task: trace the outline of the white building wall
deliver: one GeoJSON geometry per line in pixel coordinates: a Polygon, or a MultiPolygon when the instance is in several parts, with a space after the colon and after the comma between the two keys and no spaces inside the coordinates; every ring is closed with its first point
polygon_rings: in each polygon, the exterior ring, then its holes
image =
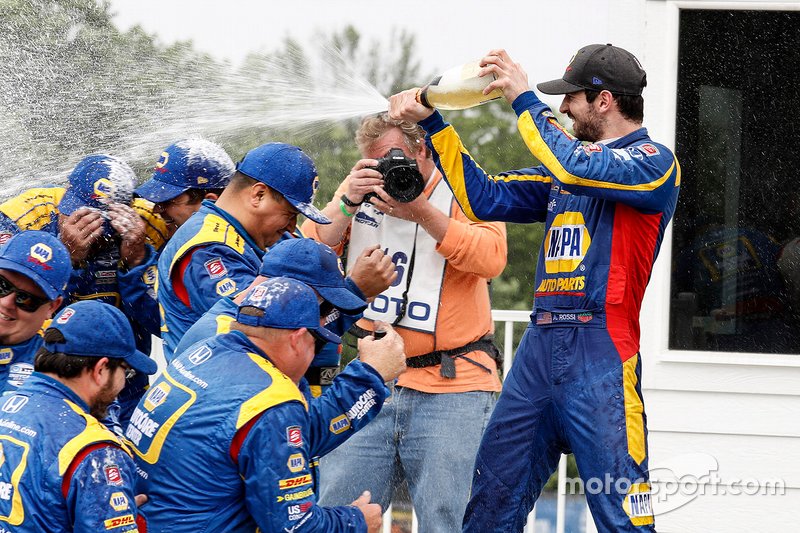
{"type": "MultiPolygon", "coordinates": [[[[668,349],[670,288],[671,227],[667,232],[642,309],[643,388],[648,419],[651,474],[653,481],[656,527],[661,532],[762,532],[797,531],[800,525],[800,356],[672,351],[668,349]],[[767,486],[756,492],[757,485],[767,486]]],[[[648,71],[648,86],[645,93],[645,125],[653,138],[674,149],[676,108],[679,10],[684,9],[753,9],[800,10],[800,2],[773,2],[618,0],[611,4],[609,42],[634,51],[648,71]]]]}

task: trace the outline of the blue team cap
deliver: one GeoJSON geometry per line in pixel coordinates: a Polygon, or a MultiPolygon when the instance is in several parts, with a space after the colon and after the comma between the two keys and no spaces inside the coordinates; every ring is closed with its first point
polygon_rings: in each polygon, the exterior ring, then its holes
{"type": "Polygon", "coordinates": [[[128,320],[120,310],[113,306],[94,300],[86,300],[74,303],[61,310],[53,319],[48,329],[57,329],[65,339],[63,343],[44,342],[44,347],[51,352],[76,356],[95,357],[106,357],[123,359],[138,372],[146,374],[155,374],[158,365],[146,355],[136,349],[133,332],[128,320]]]}
{"type": "Polygon", "coordinates": [[[0,269],[16,272],[29,278],[36,283],[50,300],[63,296],[72,271],[71,261],[69,253],[65,246],[55,237],[43,231],[29,230],[20,233],[10,238],[0,249],[0,269]]]}
{"type": "Polygon", "coordinates": [[[366,302],[347,288],[337,255],[329,246],[309,238],[300,238],[281,241],[269,249],[264,257],[259,273],[268,277],[283,276],[301,281],[315,289],[322,297],[337,308],[350,312],[362,312],[366,307],[366,302]]]}
{"type": "Polygon", "coordinates": [[[313,205],[313,199],[319,184],[319,180],[315,166],[312,160],[298,147],[282,143],[267,143],[249,151],[237,165],[236,170],[241,173],[265,184],[277,191],[302,214],[315,222],[328,225],[331,221],[322,212],[313,205]]]}
{"type": "Polygon", "coordinates": [[[252,326],[292,330],[306,328],[327,342],[341,344],[341,338],[320,325],[320,312],[316,294],[309,286],[299,281],[285,277],[274,277],[255,286],[238,306],[236,319],[239,323],[252,326]]]}
{"type": "Polygon", "coordinates": [[[91,154],[80,161],[69,176],[69,185],[58,206],[59,212],[68,215],[80,208],[86,206],[103,210],[111,202],[126,204],[131,204],[135,182],[135,174],[129,165],[121,159],[105,154],[91,154]]]}
{"type": "Polygon", "coordinates": [[[226,187],[235,171],[234,163],[222,147],[213,142],[197,138],[192,138],[179,141],[167,147],[156,164],[151,178],[135,190],[138,195],[154,203],[163,202],[173,199],[189,189],[218,189],[226,187]]]}

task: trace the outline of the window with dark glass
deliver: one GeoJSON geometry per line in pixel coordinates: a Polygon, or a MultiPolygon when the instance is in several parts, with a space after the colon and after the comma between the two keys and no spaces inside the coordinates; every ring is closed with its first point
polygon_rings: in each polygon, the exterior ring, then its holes
{"type": "Polygon", "coordinates": [[[671,349],[800,354],[800,11],[682,10],[680,16],[676,151],[682,170],[682,186],[673,225],[670,330],[671,349]]]}

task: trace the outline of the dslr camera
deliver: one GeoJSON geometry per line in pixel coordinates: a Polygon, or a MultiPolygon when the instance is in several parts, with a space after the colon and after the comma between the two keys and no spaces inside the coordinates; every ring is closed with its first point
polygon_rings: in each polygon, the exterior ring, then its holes
{"type": "MultiPolygon", "coordinates": [[[[378,165],[372,168],[381,173],[384,179],[383,189],[397,201],[405,203],[410,202],[419,196],[424,189],[425,183],[414,159],[407,158],[401,148],[392,148],[382,158],[378,159],[378,165]]],[[[364,196],[363,202],[369,202],[371,198],[376,197],[376,193],[369,193],[364,196]]]]}

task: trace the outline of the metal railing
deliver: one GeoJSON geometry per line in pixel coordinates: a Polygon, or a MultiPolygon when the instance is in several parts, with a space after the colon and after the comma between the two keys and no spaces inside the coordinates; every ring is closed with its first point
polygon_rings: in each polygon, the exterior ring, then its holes
{"type": "MultiPolygon", "coordinates": [[[[502,353],[505,372],[509,370],[513,362],[515,342],[514,333],[514,323],[527,323],[530,319],[530,311],[508,310],[492,310],[492,317],[496,323],[502,323],[503,331],[503,342],[502,353]]],[[[566,490],[567,468],[566,456],[562,454],[558,467],[558,488],[556,514],[556,533],[564,533],[566,521],[566,490]]],[[[382,533],[392,533],[392,514],[393,508],[391,504],[384,513],[382,533]]],[[[524,533],[535,533],[536,509],[534,508],[528,517],[524,533]]],[[[417,518],[412,508],[411,525],[411,533],[419,533],[417,518]]]]}

